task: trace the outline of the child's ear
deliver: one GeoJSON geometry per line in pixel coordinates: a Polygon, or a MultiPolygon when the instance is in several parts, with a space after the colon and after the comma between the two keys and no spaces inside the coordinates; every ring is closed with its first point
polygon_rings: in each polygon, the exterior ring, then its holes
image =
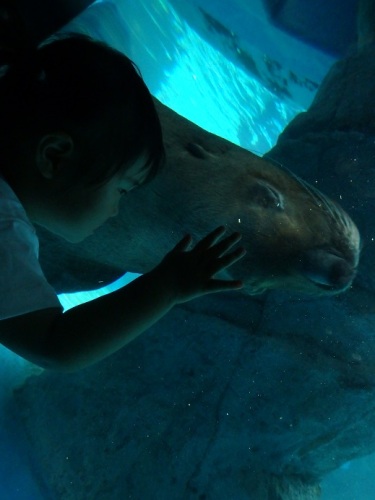
{"type": "Polygon", "coordinates": [[[42,176],[48,179],[54,178],[66,164],[66,160],[70,159],[74,150],[74,142],[70,135],[63,133],[52,133],[42,137],[38,144],[36,154],[36,165],[42,176]]]}

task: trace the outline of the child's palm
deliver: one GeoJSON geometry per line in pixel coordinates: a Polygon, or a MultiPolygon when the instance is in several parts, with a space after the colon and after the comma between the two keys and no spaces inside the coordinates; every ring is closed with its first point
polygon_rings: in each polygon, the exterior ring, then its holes
{"type": "Polygon", "coordinates": [[[241,238],[240,233],[234,233],[225,238],[221,239],[225,231],[224,227],[219,227],[202,239],[190,250],[192,241],[190,236],[185,236],[165,257],[154,271],[162,273],[163,286],[169,287],[177,303],[182,303],[205,294],[227,290],[239,289],[243,286],[241,281],[218,280],[213,278],[215,274],[227,268],[244,256],[245,250],[241,248],[228,252],[241,238]]]}

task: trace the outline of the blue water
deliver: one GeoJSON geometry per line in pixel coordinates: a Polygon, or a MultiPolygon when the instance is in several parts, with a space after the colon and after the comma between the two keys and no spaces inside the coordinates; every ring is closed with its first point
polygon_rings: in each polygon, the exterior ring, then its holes
{"type": "MultiPolygon", "coordinates": [[[[249,73],[229,59],[197,34],[173,7],[166,0],[142,1],[129,1],[121,2],[121,8],[109,2],[99,1],[68,26],[66,30],[85,32],[104,40],[123,51],[137,63],[150,90],[157,98],[180,114],[208,130],[260,155],[270,149],[275,143],[279,134],[293,117],[303,109],[299,103],[279,98],[249,73]]],[[[13,420],[12,411],[7,405],[13,388],[36,368],[3,348],[0,352],[1,364],[2,393],[0,399],[2,410],[0,417],[0,451],[1,455],[0,478],[0,499],[13,500],[19,499],[36,500],[43,497],[34,483],[23,442],[23,438],[13,420]]],[[[371,478],[369,467],[375,466],[375,459],[363,459],[346,465],[331,475],[323,484],[323,500],[370,500],[375,497],[375,483],[371,478]]],[[[67,308],[109,292],[125,284],[137,275],[128,275],[109,287],[92,292],[59,296],[63,306],[67,308]]],[[[327,63],[327,58],[322,56],[322,66],[327,63]]]]}

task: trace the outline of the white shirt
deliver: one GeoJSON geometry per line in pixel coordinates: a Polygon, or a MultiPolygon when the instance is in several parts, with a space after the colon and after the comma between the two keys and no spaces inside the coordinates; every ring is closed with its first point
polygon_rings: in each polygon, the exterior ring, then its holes
{"type": "Polygon", "coordinates": [[[54,307],[62,308],[57,295],[52,287],[47,281],[43,273],[38,260],[39,250],[39,242],[35,230],[17,196],[6,181],[0,176],[0,320],[28,313],[37,310],[54,307]]]}

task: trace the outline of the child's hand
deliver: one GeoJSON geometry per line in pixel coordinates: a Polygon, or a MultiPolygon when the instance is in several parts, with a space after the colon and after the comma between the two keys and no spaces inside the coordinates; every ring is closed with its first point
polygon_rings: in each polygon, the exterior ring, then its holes
{"type": "Polygon", "coordinates": [[[206,294],[228,290],[240,289],[243,285],[241,281],[235,281],[212,279],[215,274],[229,267],[245,255],[245,251],[242,247],[227,253],[241,238],[240,233],[233,233],[228,237],[221,239],[226,229],[221,226],[210,233],[189,250],[192,240],[191,236],[185,236],[151,273],[157,276],[164,291],[169,288],[174,303],[181,303],[206,294]]]}

